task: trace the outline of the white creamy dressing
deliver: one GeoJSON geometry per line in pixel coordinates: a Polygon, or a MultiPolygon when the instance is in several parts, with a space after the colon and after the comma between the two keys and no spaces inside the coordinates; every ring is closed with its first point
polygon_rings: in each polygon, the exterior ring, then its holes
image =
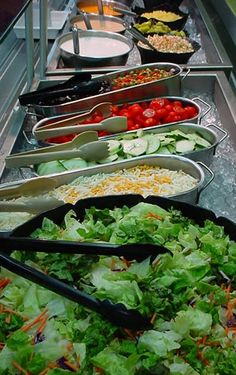
{"type": "MultiPolygon", "coordinates": [[[[99,37],[93,36],[95,37],[80,37],[79,39],[80,51],[79,56],[99,58],[102,57],[110,57],[122,55],[129,52],[130,48],[127,44],[119,40],[107,38],[108,37],[99,37]]],[[[73,43],[72,39],[63,42],[60,46],[60,48],[70,53],[74,53],[73,43]]]]}

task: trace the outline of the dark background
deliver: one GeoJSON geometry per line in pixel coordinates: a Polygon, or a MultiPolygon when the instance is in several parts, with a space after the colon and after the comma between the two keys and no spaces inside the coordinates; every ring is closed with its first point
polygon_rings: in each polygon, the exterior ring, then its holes
{"type": "Polygon", "coordinates": [[[15,22],[18,18],[26,6],[32,0],[0,0],[0,37],[2,36],[9,26],[15,22]]]}

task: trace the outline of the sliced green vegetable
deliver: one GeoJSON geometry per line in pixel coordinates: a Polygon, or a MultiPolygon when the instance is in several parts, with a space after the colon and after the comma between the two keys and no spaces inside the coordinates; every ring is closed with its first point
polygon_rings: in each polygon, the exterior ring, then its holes
{"type": "Polygon", "coordinates": [[[183,153],[193,151],[195,146],[195,142],[194,141],[186,140],[181,140],[176,142],[176,151],[179,153],[183,153]]]}
{"type": "Polygon", "coordinates": [[[80,169],[86,168],[88,165],[86,161],[81,158],[72,158],[74,159],[62,160],[61,162],[63,165],[67,170],[80,169]]]}
{"type": "Polygon", "coordinates": [[[148,141],[142,138],[138,138],[130,141],[126,141],[123,145],[123,152],[133,156],[138,156],[143,154],[147,151],[148,145],[148,141]]]}

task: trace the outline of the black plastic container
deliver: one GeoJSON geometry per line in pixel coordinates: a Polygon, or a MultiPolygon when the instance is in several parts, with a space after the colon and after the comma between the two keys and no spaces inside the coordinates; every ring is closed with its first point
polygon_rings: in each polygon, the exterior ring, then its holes
{"type": "Polygon", "coordinates": [[[154,7],[165,5],[167,4],[177,8],[180,6],[183,0],[170,0],[169,2],[166,0],[143,0],[144,6],[145,8],[154,7]]]}
{"type": "Polygon", "coordinates": [[[169,53],[151,50],[151,49],[141,47],[138,43],[137,46],[140,53],[141,57],[142,64],[158,62],[170,62],[180,64],[186,64],[193,54],[199,50],[201,46],[197,42],[190,39],[188,39],[190,43],[191,43],[194,50],[195,51],[183,53],[169,53]]]}
{"type": "MultiPolygon", "coordinates": [[[[47,217],[55,223],[59,225],[63,223],[64,217],[69,210],[73,209],[78,219],[82,220],[85,214],[85,210],[91,207],[95,207],[99,209],[121,207],[126,206],[131,207],[141,202],[159,205],[161,208],[168,209],[172,208],[179,210],[187,217],[194,220],[197,224],[202,225],[207,218],[216,224],[224,227],[225,233],[229,235],[231,239],[236,241],[236,224],[227,218],[221,217],[216,217],[213,211],[194,205],[166,198],[154,196],[150,196],[146,198],[140,195],[135,195],[131,194],[129,195],[120,195],[88,198],[79,200],[75,205],[66,204],[59,207],[36,216],[27,222],[18,227],[9,234],[9,237],[14,239],[21,238],[27,239],[34,230],[41,227],[44,218],[47,217]]],[[[54,243],[54,246],[61,241],[49,241],[54,243]]],[[[116,247],[118,245],[106,244],[111,247],[116,247]]],[[[34,240],[41,242],[44,240],[34,240]]],[[[66,243],[76,243],[71,241],[66,243]]],[[[77,243],[77,247],[81,244],[77,243]]]]}
{"type": "Polygon", "coordinates": [[[160,21],[167,25],[173,30],[182,30],[188,18],[188,13],[185,13],[176,7],[168,3],[166,3],[159,6],[155,6],[153,7],[149,5],[149,6],[144,9],[139,7],[135,7],[135,10],[134,10],[138,17],[139,21],[137,22],[144,22],[148,20],[146,17],[141,16],[142,14],[146,12],[150,12],[159,10],[168,12],[172,12],[176,14],[177,15],[181,16],[181,18],[175,21],[167,21],[159,20],[155,18],[150,18],[152,19],[160,21]]]}

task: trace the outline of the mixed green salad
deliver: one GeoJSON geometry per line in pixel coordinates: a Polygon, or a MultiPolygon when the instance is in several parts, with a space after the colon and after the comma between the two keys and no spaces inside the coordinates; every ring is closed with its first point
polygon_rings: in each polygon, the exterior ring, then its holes
{"type": "Polygon", "coordinates": [[[147,258],[141,262],[131,261],[113,256],[95,256],[22,252],[14,251],[14,257],[96,297],[122,303],[128,308],[134,308],[150,318],[154,328],[146,331],[132,331],[114,326],[97,315],[76,304],[71,302],[2,269],[0,276],[0,374],[54,375],[71,373],[89,375],[101,374],[108,375],[164,374],[183,375],[232,375],[236,373],[236,289],[236,243],[230,240],[222,228],[208,219],[200,226],[176,209],[165,210],[158,206],[146,203],[140,203],[135,206],[101,210],[93,207],[87,210],[84,219],[78,222],[73,211],[67,213],[60,227],[48,219],[44,220],[43,225],[31,235],[35,238],[98,241],[104,241],[118,244],[133,243],[154,243],[162,245],[172,251],[158,256],[154,259],[147,258]]]}

